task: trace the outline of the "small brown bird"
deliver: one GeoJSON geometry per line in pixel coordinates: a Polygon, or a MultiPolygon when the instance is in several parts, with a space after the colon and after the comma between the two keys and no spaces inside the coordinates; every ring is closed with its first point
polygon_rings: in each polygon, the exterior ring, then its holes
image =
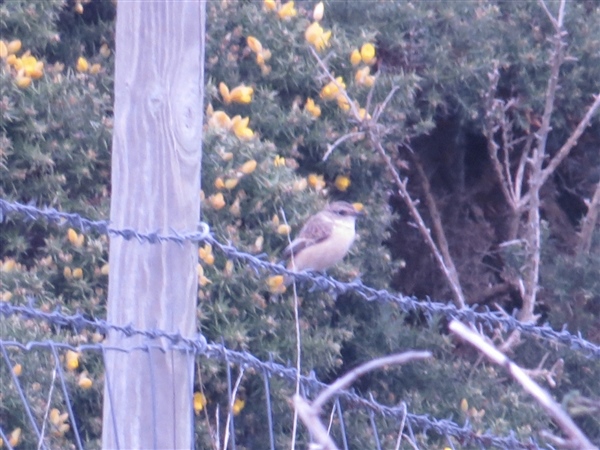
{"type": "Polygon", "coordinates": [[[283,252],[284,258],[290,258],[288,269],[297,272],[307,270],[322,271],[341,261],[348,252],[355,238],[355,224],[357,216],[361,214],[352,204],[344,201],[337,201],[329,204],[321,211],[310,217],[302,228],[299,234],[283,252]]]}

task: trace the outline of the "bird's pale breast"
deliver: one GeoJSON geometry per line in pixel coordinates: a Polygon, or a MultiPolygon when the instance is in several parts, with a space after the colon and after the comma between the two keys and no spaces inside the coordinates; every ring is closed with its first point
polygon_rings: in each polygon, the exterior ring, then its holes
{"type": "Polygon", "coordinates": [[[351,221],[335,224],[332,231],[332,235],[321,242],[305,248],[294,257],[294,262],[295,270],[299,271],[308,270],[320,271],[324,270],[340,261],[346,255],[354,240],[355,235],[354,226],[354,220],[351,221]]]}

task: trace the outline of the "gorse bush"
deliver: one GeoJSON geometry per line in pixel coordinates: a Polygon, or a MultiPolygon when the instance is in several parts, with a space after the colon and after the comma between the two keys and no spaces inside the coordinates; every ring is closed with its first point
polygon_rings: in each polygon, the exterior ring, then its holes
{"type": "MultiPolygon", "coordinates": [[[[428,224],[435,219],[425,194],[436,202],[469,304],[494,302],[508,310],[520,307],[518,292],[509,287],[489,298],[486,289],[500,285],[521,268],[519,250],[501,248],[511,221],[493,174],[483,136],[487,113],[485,99],[493,69],[500,70],[497,95],[520,100],[511,111],[515,134],[532,132],[539,126],[549,74],[547,62],[552,26],[542,8],[534,2],[331,2],[323,4],[268,1],[206,3],[205,115],[201,181],[202,218],[219,240],[275,262],[308,217],[332,200],[347,200],[366,213],[357,223],[358,238],[348,256],[327,273],[346,282],[358,278],[376,288],[397,288],[406,294],[450,300],[451,293],[400,195],[384,158],[368,135],[376,132],[393,168],[408,176],[407,185],[428,224]]],[[[115,9],[113,2],[10,1],[0,6],[0,196],[4,199],[53,207],[97,219],[109,217],[115,9]]],[[[406,401],[410,412],[470,422],[475,431],[507,436],[511,432],[524,441],[553,426],[543,413],[501,370],[477,361],[477,355],[448,337],[445,322],[362,300],[351,293],[338,296],[299,289],[302,371],[329,382],[361,362],[406,349],[430,349],[435,359],[366,375],[354,388],[388,405],[406,401]]],[[[27,222],[10,215],[0,224],[1,301],[24,305],[33,299],[37,308],[104,318],[108,285],[108,237],[40,222],[27,222]]],[[[100,354],[58,352],[59,362],[49,349],[26,352],[7,347],[10,362],[0,366],[0,426],[21,449],[38,444],[10,372],[18,377],[33,415],[41,424],[48,410],[46,445],[64,448],[74,441],[72,423],[75,419],[86,448],[100,448],[103,381],[103,368],[100,354]],[[56,363],[63,369],[75,417],[69,416],[61,389],[48,398],[56,363]]],[[[198,328],[210,340],[284,364],[296,359],[294,298],[283,278],[260,273],[202,243],[198,263],[198,328]]],[[[583,1],[568,3],[569,58],[562,68],[549,144],[554,152],[578,122],[600,80],[600,7],[583,1]]],[[[597,249],[584,264],[555,243],[557,234],[549,209],[545,218],[551,225],[544,241],[541,314],[557,328],[564,324],[590,334],[598,322],[597,249]]],[[[558,378],[552,392],[575,411],[600,392],[599,362],[541,342],[526,341],[512,355],[517,363],[533,369],[545,357],[550,365],[564,359],[564,376],[558,378]]],[[[210,448],[217,419],[222,428],[228,411],[226,369],[215,361],[198,360],[195,387],[196,445],[210,448]]],[[[234,405],[236,433],[245,448],[267,448],[268,438],[262,376],[246,371],[234,405]]],[[[102,342],[102,335],[63,329],[13,317],[0,322],[1,339],[23,342],[52,340],[76,345],[102,342]]],[[[588,197],[599,143],[597,119],[567,164],[585,173],[578,177],[557,176],[567,189],[588,197]]],[[[294,388],[275,379],[272,385],[276,445],[290,445],[293,413],[287,402],[294,388]]],[[[367,414],[346,414],[351,449],[375,446],[367,414]]],[[[441,448],[446,440],[416,429],[414,439],[421,448],[441,448]]],[[[383,445],[396,443],[397,423],[377,421],[383,445]]],[[[578,422],[592,439],[600,440],[600,425],[584,414],[578,422]]],[[[300,446],[309,443],[308,433],[301,431],[300,446]]],[[[168,38],[157,36],[156,46],[168,38]]]]}

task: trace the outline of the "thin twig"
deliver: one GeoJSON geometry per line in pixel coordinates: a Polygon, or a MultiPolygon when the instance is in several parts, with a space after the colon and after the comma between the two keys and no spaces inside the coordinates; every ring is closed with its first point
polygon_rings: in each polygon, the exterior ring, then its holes
{"type": "Polygon", "coordinates": [[[419,178],[423,190],[423,194],[425,198],[425,204],[430,216],[436,240],[437,247],[452,278],[452,283],[460,287],[460,280],[450,252],[448,241],[443,227],[441,215],[431,191],[431,186],[418,157],[416,153],[411,149],[410,155],[419,178]]]}
{"type": "Polygon", "coordinates": [[[223,445],[223,450],[227,449],[229,438],[229,427],[230,421],[234,414],[233,410],[238,390],[245,371],[244,367],[240,365],[240,372],[237,379],[232,392],[230,403],[228,406],[228,411],[227,418],[225,426],[225,433],[223,445]]]}
{"type": "MultiPolygon", "coordinates": [[[[296,339],[296,372],[295,395],[299,395],[300,391],[301,358],[301,332],[299,316],[299,304],[296,281],[294,277],[292,285],[293,287],[294,311],[294,315],[296,339]]],[[[298,421],[298,413],[296,409],[294,411],[292,434],[291,449],[294,450],[296,443],[296,437],[298,421]]],[[[289,233],[287,234],[288,244],[291,250],[291,255],[290,255],[292,267],[295,267],[293,247],[290,235],[289,233]]],[[[280,210],[284,223],[289,226],[285,212],[282,207],[280,210]]]]}
{"type": "Polygon", "coordinates": [[[361,122],[360,114],[356,106],[355,102],[351,99],[346,90],[340,85],[326,65],[315,50],[314,48],[310,47],[310,50],[312,54],[317,61],[318,64],[325,73],[326,76],[335,84],[338,89],[342,94],[348,103],[353,116],[357,121],[361,122]]]}
{"type": "Polygon", "coordinates": [[[401,365],[416,360],[426,359],[432,356],[431,352],[423,351],[410,351],[399,354],[396,354],[375,359],[367,362],[355,368],[334,382],[321,392],[313,402],[311,407],[319,412],[323,405],[338,391],[344,389],[359,377],[364,374],[382,367],[392,365],[401,365]]]}
{"type": "Polygon", "coordinates": [[[38,444],[38,450],[40,450],[43,444],[45,429],[50,409],[54,386],[55,381],[58,369],[56,367],[53,371],[52,379],[48,395],[48,399],[47,404],[44,415],[44,418],[42,423],[42,427],[40,435],[40,440],[38,444]]]}
{"type": "Polygon", "coordinates": [[[591,248],[593,232],[597,223],[600,207],[600,181],[596,186],[595,192],[591,201],[588,206],[588,211],[582,222],[581,231],[577,248],[577,254],[588,254],[591,248]]]}
{"type": "Polygon", "coordinates": [[[567,436],[570,438],[571,444],[576,446],[572,448],[597,449],[576,425],[571,418],[553,398],[540,386],[529,377],[522,368],[517,365],[487,341],[479,334],[471,330],[465,325],[459,321],[453,320],[449,326],[450,330],[485,354],[493,362],[505,368],[509,373],[529,394],[533,396],[536,400],[567,436]]]}
{"type": "Polygon", "coordinates": [[[364,132],[352,132],[344,135],[338,139],[332,144],[328,146],[327,152],[323,155],[322,161],[326,161],[331,154],[335,149],[339,145],[349,139],[356,138],[364,138],[365,134],[364,132]]]}
{"type": "Polygon", "coordinates": [[[402,418],[399,429],[399,432],[395,448],[395,450],[399,450],[401,445],[403,433],[404,431],[405,423],[407,411],[406,403],[402,402],[403,415],[402,418]]]}
{"type": "Polygon", "coordinates": [[[370,140],[383,159],[397,186],[399,194],[404,200],[408,208],[411,215],[416,223],[417,227],[434,256],[438,264],[451,288],[456,306],[461,309],[466,306],[464,295],[462,291],[454,265],[448,266],[441,252],[432,237],[429,229],[423,219],[409,193],[406,186],[408,179],[402,180],[391,159],[386,152],[377,136],[371,133],[370,140]]]}
{"type": "MultiPolygon", "coordinates": [[[[541,248],[540,211],[541,204],[540,197],[540,191],[543,184],[542,170],[546,154],[547,141],[551,128],[550,124],[555,104],[555,97],[558,86],[559,73],[564,57],[565,43],[563,39],[564,33],[562,29],[562,14],[559,13],[558,25],[553,40],[554,44],[550,59],[550,74],[546,91],[544,111],[542,117],[542,124],[536,136],[537,142],[532,154],[531,173],[529,180],[529,199],[527,211],[527,233],[525,285],[525,294],[522,307],[519,313],[519,319],[525,321],[534,320],[534,312],[539,284],[540,256],[541,248]]],[[[565,0],[561,0],[560,10],[563,12],[565,0]]]]}
{"type": "Polygon", "coordinates": [[[344,389],[355,380],[362,375],[368,372],[385,366],[403,364],[415,360],[419,360],[429,358],[433,355],[429,352],[419,351],[411,351],[400,354],[392,355],[375,359],[359,366],[349,372],[324,389],[311,404],[297,394],[293,396],[293,404],[301,419],[310,431],[317,442],[321,445],[323,449],[330,450],[338,449],[329,434],[327,430],[320,420],[319,415],[324,404],[339,391],[344,389]]]}

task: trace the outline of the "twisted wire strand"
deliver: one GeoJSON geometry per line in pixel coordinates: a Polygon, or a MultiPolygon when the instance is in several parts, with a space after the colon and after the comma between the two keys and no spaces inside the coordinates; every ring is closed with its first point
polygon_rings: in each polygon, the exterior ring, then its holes
{"type": "Polygon", "coordinates": [[[272,263],[264,259],[264,255],[254,255],[241,251],[234,246],[220,242],[211,234],[209,225],[205,223],[198,224],[198,231],[180,232],[173,230],[168,234],[162,234],[157,231],[142,233],[130,228],[118,229],[110,227],[108,221],[93,221],[74,213],[65,213],[46,207],[41,209],[31,205],[25,205],[0,198],[0,223],[6,214],[19,214],[29,220],[43,220],[63,226],[71,226],[84,231],[94,231],[128,240],[135,239],[142,243],[174,242],[181,245],[185,242],[206,242],[217,248],[229,259],[243,261],[258,274],[261,269],[270,273],[287,275],[294,278],[302,286],[306,286],[310,292],[325,291],[337,294],[353,293],[370,302],[389,303],[396,304],[404,313],[415,312],[424,314],[429,320],[438,314],[449,320],[456,319],[471,323],[477,323],[490,330],[496,327],[502,327],[504,331],[518,330],[524,334],[563,344],[589,358],[600,358],[600,346],[586,340],[579,334],[575,335],[569,332],[564,325],[560,331],[555,330],[547,323],[540,326],[530,323],[524,323],[507,314],[492,311],[486,306],[480,307],[476,312],[477,305],[458,310],[452,303],[435,302],[428,299],[424,301],[368,286],[359,279],[346,283],[325,275],[306,272],[298,273],[288,271],[284,266],[272,263]]]}
{"type": "MultiPolygon", "coordinates": [[[[79,332],[85,329],[105,334],[111,331],[116,331],[128,337],[139,336],[150,340],[165,339],[169,344],[167,348],[163,345],[146,343],[126,348],[118,347],[102,344],[81,344],[76,346],[65,342],[57,342],[52,340],[20,342],[13,340],[0,340],[0,346],[4,348],[12,347],[25,351],[31,351],[36,349],[71,350],[79,352],[92,351],[103,353],[109,350],[128,352],[155,349],[166,351],[170,349],[184,352],[237,365],[244,368],[251,368],[268,376],[281,378],[292,385],[296,382],[297,372],[295,368],[279,364],[271,360],[265,362],[250,352],[232,350],[221,344],[207,342],[203,335],[198,335],[194,338],[186,338],[177,333],[170,333],[163,330],[141,330],[130,326],[118,326],[99,319],[89,319],[78,313],[70,315],[64,314],[57,310],[50,312],[43,311],[30,306],[14,305],[3,301],[0,305],[0,317],[16,316],[20,318],[44,321],[53,325],[72,329],[79,332]]],[[[400,422],[404,418],[413,427],[425,433],[432,432],[439,435],[453,437],[464,445],[473,444],[488,447],[531,450],[540,448],[533,439],[526,442],[519,441],[512,433],[505,437],[497,436],[490,433],[479,433],[471,428],[468,422],[461,426],[448,419],[437,419],[425,414],[406,413],[404,408],[383,405],[374,400],[369,400],[349,390],[342,390],[337,393],[337,398],[343,400],[348,406],[377,414],[400,422]]],[[[309,376],[300,375],[300,381],[307,396],[313,397],[328,386],[316,378],[312,372],[309,376]]]]}

